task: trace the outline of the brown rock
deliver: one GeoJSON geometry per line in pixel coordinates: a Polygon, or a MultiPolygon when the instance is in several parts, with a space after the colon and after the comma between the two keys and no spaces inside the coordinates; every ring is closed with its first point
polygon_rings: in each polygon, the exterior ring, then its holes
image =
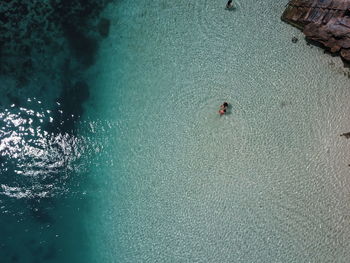
{"type": "Polygon", "coordinates": [[[350,0],[292,0],[288,3],[287,7],[282,16],[282,20],[295,26],[303,30],[303,32],[307,38],[321,44],[332,53],[339,53],[344,60],[350,61],[350,0]]]}
{"type": "Polygon", "coordinates": [[[350,49],[342,49],[340,55],[341,53],[341,55],[345,60],[350,61],[350,49]]]}
{"type": "Polygon", "coordinates": [[[339,136],[343,136],[348,139],[349,137],[350,139],[350,132],[346,132],[348,133],[343,133],[339,136]]]}

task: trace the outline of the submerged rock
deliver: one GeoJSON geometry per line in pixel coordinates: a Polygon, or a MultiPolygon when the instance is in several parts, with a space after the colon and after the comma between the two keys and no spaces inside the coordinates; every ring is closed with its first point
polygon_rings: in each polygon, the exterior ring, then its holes
{"type": "Polygon", "coordinates": [[[101,18],[101,19],[98,24],[98,30],[100,35],[105,38],[108,37],[109,33],[110,25],[110,20],[109,20],[105,18],[101,18]]]}
{"type": "Polygon", "coordinates": [[[343,136],[348,139],[350,138],[350,132],[346,132],[348,133],[343,133],[339,136],[343,136]]]}
{"type": "Polygon", "coordinates": [[[331,52],[340,54],[341,57],[348,62],[350,62],[350,0],[292,0],[288,3],[287,7],[282,16],[282,20],[297,27],[302,30],[306,37],[308,39],[320,44],[325,48],[331,52]]]}
{"type": "MultiPolygon", "coordinates": [[[[62,77],[56,70],[64,65],[66,59],[72,60],[75,67],[71,67],[70,82],[75,82],[80,80],[86,69],[94,64],[100,41],[109,35],[110,20],[99,17],[105,7],[115,0],[49,0],[45,1],[27,0],[2,0],[0,6],[0,78],[12,78],[16,84],[12,87],[0,84],[0,94],[6,94],[10,92],[12,97],[24,98],[32,96],[39,97],[45,96],[45,107],[55,107],[55,101],[61,90],[66,88],[60,85],[62,77]],[[44,95],[41,91],[42,86],[48,87],[44,95]]],[[[1,104],[9,106],[12,102],[4,95],[0,100],[1,104]]]]}

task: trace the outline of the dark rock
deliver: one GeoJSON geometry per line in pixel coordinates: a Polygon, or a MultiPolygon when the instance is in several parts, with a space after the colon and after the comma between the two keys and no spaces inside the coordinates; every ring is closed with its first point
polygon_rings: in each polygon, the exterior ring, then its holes
{"type": "Polygon", "coordinates": [[[339,136],[343,136],[348,139],[350,138],[350,132],[346,132],[348,133],[343,133],[339,136]]]}
{"type": "Polygon", "coordinates": [[[287,7],[282,16],[282,20],[295,26],[302,30],[308,40],[311,40],[318,43],[323,47],[333,53],[339,54],[346,61],[350,61],[350,19],[349,15],[350,5],[350,1],[346,0],[330,0],[326,1],[322,0],[292,0],[288,3],[287,7]]]}
{"type": "Polygon", "coordinates": [[[106,38],[107,36],[108,38],[110,26],[111,23],[110,20],[106,19],[107,18],[103,18],[99,21],[98,26],[98,31],[102,37],[106,38]]]}
{"type": "Polygon", "coordinates": [[[96,53],[98,48],[97,40],[84,34],[77,26],[70,23],[65,23],[63,26],[64,33],[73,52],[79,61],[87,67],[91,66],[94,62],[96,53]]]}
{"type": "Polygon", "coordinates": [[[347,61],[350,61],[350,49],[348,49],[342,48],[340,53],[343,58],[347,61]]]}

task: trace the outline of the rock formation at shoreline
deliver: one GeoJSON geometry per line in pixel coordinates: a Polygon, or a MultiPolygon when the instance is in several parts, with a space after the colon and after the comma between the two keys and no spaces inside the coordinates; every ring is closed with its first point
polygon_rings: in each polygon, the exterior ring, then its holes
{"type": "Polygon", "coordinates": [[[311,40],[321,44],[326,49],[332,53],[339,54],[345,61],[350,62],[350,0],[292,0],[288,3],[287,7],[282,16],[282,20],[302,30],[308,40],[311,40]]]}

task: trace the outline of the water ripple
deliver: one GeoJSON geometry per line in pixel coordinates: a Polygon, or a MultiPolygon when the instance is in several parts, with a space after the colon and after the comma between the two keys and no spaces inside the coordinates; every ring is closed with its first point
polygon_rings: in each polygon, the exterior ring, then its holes
{"type": "Polygon", "coordinates": [[[84,138],[71,133],[61,132],[50,132],[50,126],[55,120],[56,113],[50,110],[25,108],[26,107],[17,108],[13,107],[3,111],[0,115],[0,121],[1,125],[0,134],[0,154],[1,164],[0,168],[1,174],[0,195],[17,198],[46,197],[63,190],[66,181],[70,173],[76,171],[79,167],[78,162],[84,150],[84,138]]]}

